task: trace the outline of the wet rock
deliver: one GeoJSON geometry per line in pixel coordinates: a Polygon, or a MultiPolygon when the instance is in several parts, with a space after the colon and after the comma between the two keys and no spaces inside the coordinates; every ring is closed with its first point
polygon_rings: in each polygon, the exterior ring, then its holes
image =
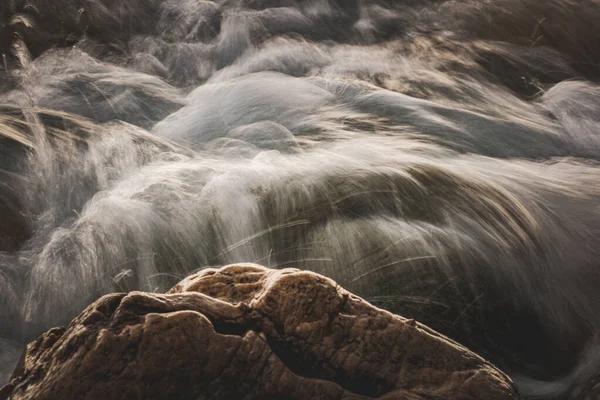
{"type": "Polygon", "coordinates": [[[250,264],[206,270],[186,278],[166,294],[136,293],[107,295],[90,306],[65,329],[53,329],[28,345],[24,363],[15,373],[15,378],[1,392],[0,399],[22,400],[27,399],[197,399],[201,398],[228,399],[284,398],[289,399],[478,399],[495,400],[519,398],[510,379],[477,355],[421,324],[376,308],[341,288],[334,281],[313,273],[294,269],[272,270],[250,264]]]}

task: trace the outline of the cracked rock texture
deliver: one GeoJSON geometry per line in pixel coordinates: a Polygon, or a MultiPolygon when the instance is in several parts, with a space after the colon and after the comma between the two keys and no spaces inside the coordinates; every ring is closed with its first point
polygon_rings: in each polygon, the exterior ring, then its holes
{"type": "Polygon", "coordinates": [[[518,395],[510,379],[477,355],[423,325],[376,308],[341,288],[334,281],[313,273],[291,269],[273,270],[249,264],[204,270],[185,279],[166,294],[135,293],[107,295],[90,306],[66,328],[53,329],[31,343],[11,382],[0,391],[0,399],[26,400],[159,399],[430,399],[475,399],[488,400],[517,399],[518,395]]]}

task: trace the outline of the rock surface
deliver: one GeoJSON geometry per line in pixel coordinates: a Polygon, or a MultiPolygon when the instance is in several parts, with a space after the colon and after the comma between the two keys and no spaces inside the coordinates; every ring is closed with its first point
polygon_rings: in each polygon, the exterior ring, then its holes
{"type": "Polygon", "coordinates": [[[321,399],[472,399],[499,400],[520,398],[510,379],[477,355],[423,325],[376,308],[341,288],[331,280],[310,272],[295,270],[271,270],[248,264],[206,270],[185,279],[166,294],[135,293],[107,295],[90,306],[66,328],[53,329],[28,345],[24,361],[15,372],[14,379],[0,391],[0,399],[26,400],[85,399],[321,399]]]}

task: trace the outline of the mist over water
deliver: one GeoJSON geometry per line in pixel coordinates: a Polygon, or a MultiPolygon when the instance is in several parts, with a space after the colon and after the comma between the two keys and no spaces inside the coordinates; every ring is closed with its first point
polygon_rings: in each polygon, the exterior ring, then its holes
{"type": "MultiPolygon", "coordinates": [[[[525,396],[532,399],[573,399],[600,369],[600,121],[600,0],[395,1],[375,0],[147,0],[9,1],[0,7],[0,365],[14,365],[24,344],[46,329],[66,323],[100,295],[116,291],[165,291],[194,270],[240,262],[254,262],[275,268],[293,267],[320,272],[376,305],[427,324],[491,360],[516,379],[525,396]]],[[[7,380],[11,368],[0,370],[0,380],[7,380]]]]}

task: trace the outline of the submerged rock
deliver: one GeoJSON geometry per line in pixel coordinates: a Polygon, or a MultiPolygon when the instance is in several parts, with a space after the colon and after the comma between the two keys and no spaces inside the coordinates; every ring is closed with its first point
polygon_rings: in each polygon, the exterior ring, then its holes
{"type": "Polygon", "coordinates": [[[63,399],[245,399],[270,398],[303,399],[478,399],[495,400],[520,398],[508,377],[474,353],[423,325],[379,309],[339,287],[334,281],[314,273],[292,269],[272,270],[250,264],[204,270],[185,279],[166,294],[133,292],[107,295],[90,306],[66,328],[55,328],[28,345],[24,362],[15,372],[13,380],[0,391],[0,399],[25,400],[63,399]]]}

